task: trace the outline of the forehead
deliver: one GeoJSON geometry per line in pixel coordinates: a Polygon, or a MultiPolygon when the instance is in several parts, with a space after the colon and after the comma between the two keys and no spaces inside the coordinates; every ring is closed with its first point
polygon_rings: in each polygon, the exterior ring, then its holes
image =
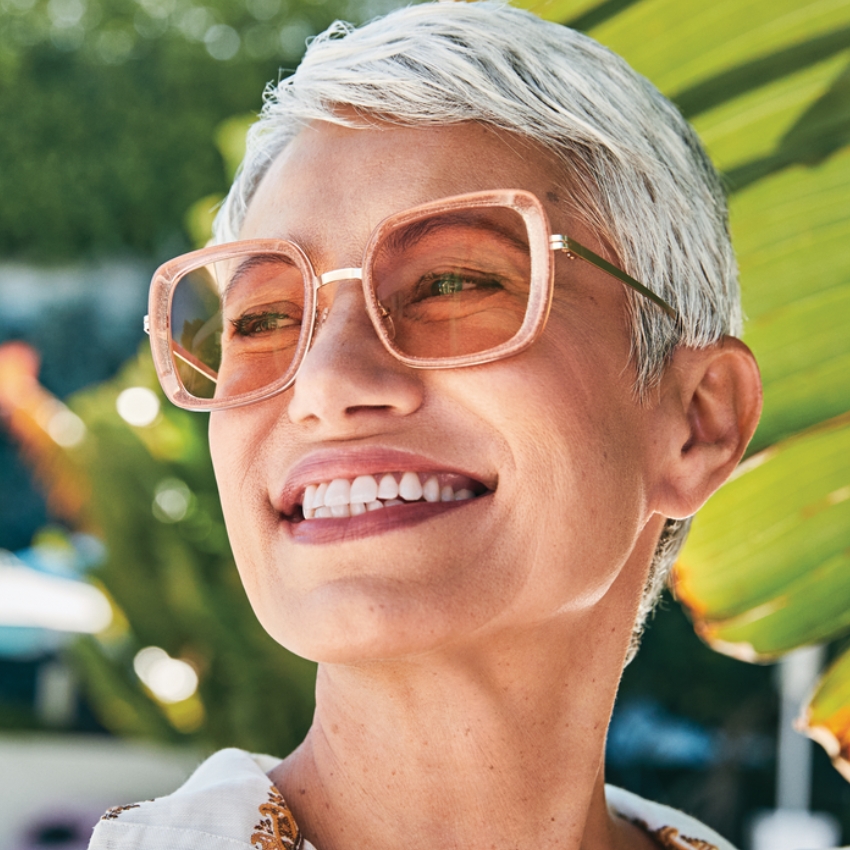
{"type": "Polygon", "coordinates": [[[564,169],[553,154],[521,136],[474,122],[435,127],[403,127],[382,123],[362,130],[317,121],[304,129],[274,161],[251,201],[241,232],[241,238],[284,237],[307,244],[332,238],[337,242],[362,246],[372,229],[386,216],[425,202],[467,192],[508,188],[532,190],[544,203],[552,219],[560,219],[565,180],[564,169]]]}

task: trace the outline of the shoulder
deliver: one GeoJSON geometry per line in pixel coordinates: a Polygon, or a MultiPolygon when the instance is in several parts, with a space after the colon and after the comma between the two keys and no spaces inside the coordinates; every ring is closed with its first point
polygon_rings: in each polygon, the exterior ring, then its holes
{"type": "Polygon", "coordinates": [[[127,806],[118,806],[106,812],[95,828],[89,850],[193,850],[202,847],[207,850],[309,850],[309,845],[302,841],[297,827],[285,802],[266,774],[280,762],[274,757],[250,754],[236,749],[225,749],[203,762],[182,787],[168,796],[127,806]]]}
{"type": "Polygon", "coordinates": [[[614,786],[606,785],[606,798],[609,808],[617,814],[643,828],[653,836],[663,848],[671,850],[736,850],[733,846],[714,831],[694,818],[668,806],[643,799],[637,795],[614,786]]]}

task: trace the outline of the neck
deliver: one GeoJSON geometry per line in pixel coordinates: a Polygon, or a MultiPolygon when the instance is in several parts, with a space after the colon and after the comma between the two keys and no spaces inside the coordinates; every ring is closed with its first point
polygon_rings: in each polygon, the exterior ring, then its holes
{"type": "Polygon", "coordinates": [[[532,847],[542,850],[613,850],[655,847],[640,831],[610,814],[604,800],[603,767],[605,737],[632,624],[623,618],[621,592],[634,593],[634,588],[618,588],[618,580],[605,597],[589,609],[522,632],[488,636],[479,643],[393,663],[319,667],[316,717],[306,741],[271,774],[309,840],[321,850],[350,850],[366,842],[376,850],[443,847],[469,850],[532,847]]]}

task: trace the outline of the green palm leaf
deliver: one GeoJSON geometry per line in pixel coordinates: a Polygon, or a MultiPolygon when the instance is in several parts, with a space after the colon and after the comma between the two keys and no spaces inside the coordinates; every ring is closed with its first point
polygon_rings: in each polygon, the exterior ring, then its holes
{"type": "Polygon", "coordinates": [[[799,724],[810,736],[823,745],[838,770],[850,781],[850,709],[850,652],[845,652],[825,673],[799,724]]]}

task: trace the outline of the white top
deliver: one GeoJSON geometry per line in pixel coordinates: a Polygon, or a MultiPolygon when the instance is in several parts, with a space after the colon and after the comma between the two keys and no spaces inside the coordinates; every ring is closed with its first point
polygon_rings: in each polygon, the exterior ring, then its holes
{"type": "MultiPolygon", "coordinates": [[[[237,749],[224,749],[206,760],[180,789],[169,795],[152,801],[109,809],[95,828],[89,850],[250,850],[315,850],[314,846],[303,838],[284,800],[267,775],[281,760],[269,756],[253,755],[237,749]]],[[[612,811],[646,829],[662,847],[672,850],[736,850],[729,842],[695,819],[675,809],[643,799],[622,789],[606,785],[606,798],[612,811]]]]}

